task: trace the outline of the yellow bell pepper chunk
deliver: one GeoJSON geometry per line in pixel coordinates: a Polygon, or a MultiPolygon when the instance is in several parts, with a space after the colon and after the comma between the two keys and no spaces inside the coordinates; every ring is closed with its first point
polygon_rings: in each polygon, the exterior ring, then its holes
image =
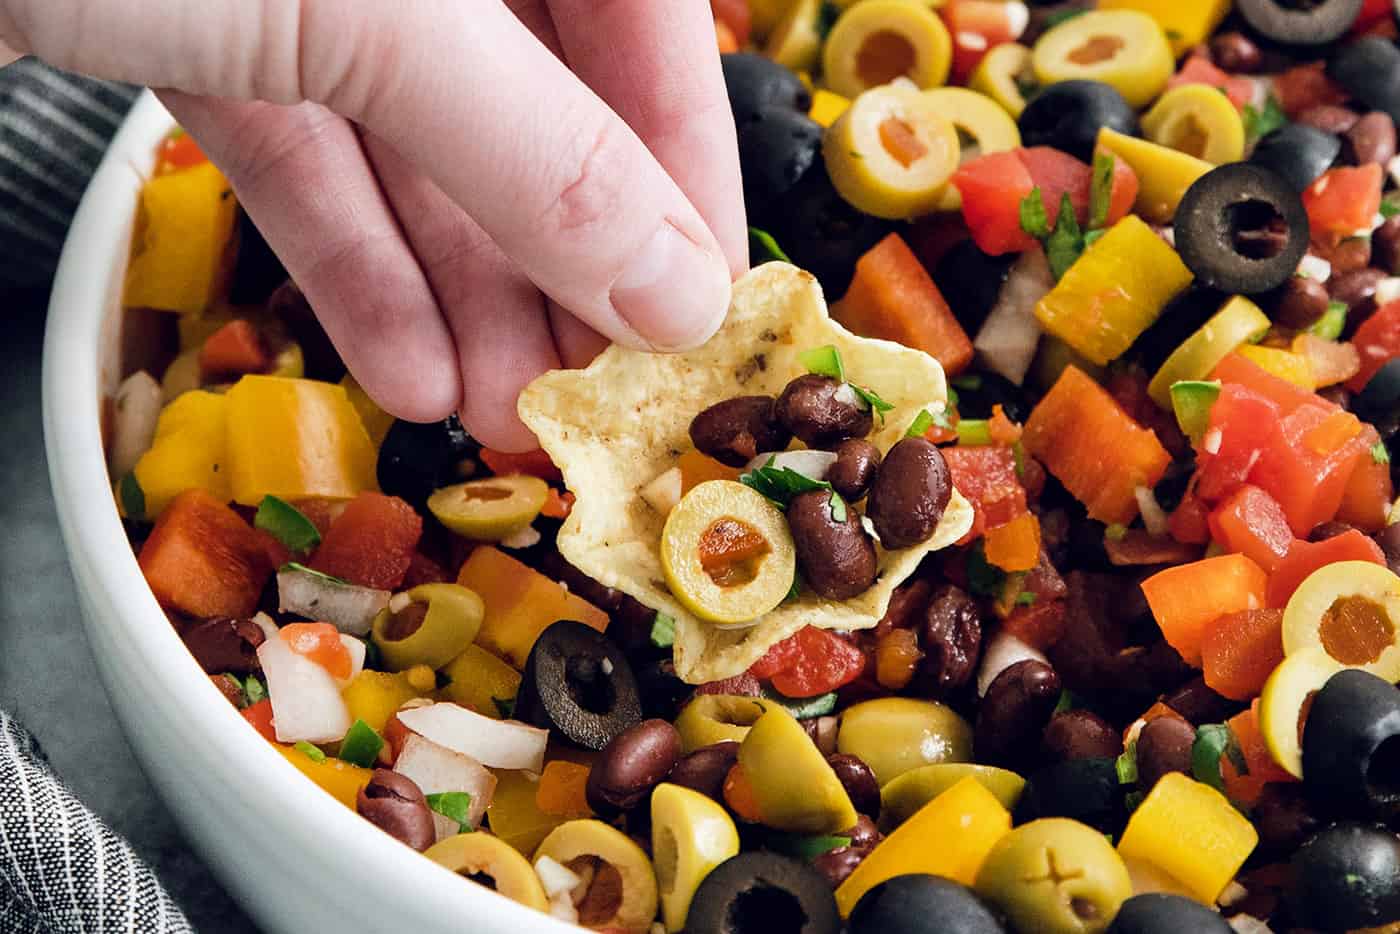
{"type": "Polygon", "coordinates": [[[439,693],[442,698],[470,708],[485,716],[502,719],[499,703],[511,702],[516,696],[522,676],[506,662],[477,645],[471,645],[442,670],[451,681],[439,693]]]}
{"type": "Polygon", "coordinates": [[[1161,26],[1175,56],[1179,58],[1193,47],[1206,41],[1230,10],[1230,0],[1099,0],[1098,9],[1133,9],[1147,14],[1161,26]]]}
{"type": "Polygon", "coordinates": [[[234,234],[236,203],[227,180],[213,164],[206,163],[150,180],[142,189],[133,238],[132,253],[127,275],[124,302],[129,307],[146,307],[185,313],[198,313],[208,306],[223,288],[231,268],[229,248],[234,234]]]}
{"type": "Polygon", "coordinates": [[[1159,144],[1125,135],[1104,126],[1099,132],[1097,144],[1123,160],[1136,172],[1140,185],[1134,208],[1149,221],[1164,224],[1170,223],[1181,198],[1194,182],[1214,167],[1209,162],[1159,144]]]}
{"type": "Polygon", "coordinates": [[[422,688],[409,679],[414,670],[396,673],[362,670],[342,691],[342,698],[346,705],[351,718],[362,720],[377,732],[382,734],[389,718],[407,701],[428,695],[436,685],[431,673],[425,668],[429,675],[429,682],[422,688]]]}
{"type": "Polygon", "coordinates": [[[983,862],[995,843],[1011,829],[1011,815],[998,799],[973,776],[968,776],[935,798],[898,827],[875,848],[836,891],[835,895],[842,917],[847,917],[862,895],[875,886],[895,876],[910,873],[926,873],[946,877],[967,886],[972,885],[983,862]]]}
{"type": "Polygon", "coordinates": [[[382,445],[384,438],[394,421],[394,417],[380,408],[348,372],[342,379],[340,385],[344,388],[351,403],[359,414],[374,446],[377,448],[382,445]]]}
{"type": "Polygon", "coordinates": [[[364,490],[376,489],[377,454],[360,417],[342,387],[312,380],[251,375],[243,377],[226,395],[228,402],[227,438],[234,501],[254,507],[269,493],[288,500],[315,497],[349,500],[364,490]]]}
{"type": "Polygon", "coordinates": [[[1168,301],[1189,284],[1193,276],[1172,247],[1155,234],[1141,219],[1131,214],[1124,217],[1085,251],[1037,306],[1034,313],[1046,331],[1059,338],[1095,364],[1104,365],[1121,355],[1156,319],[1168,301]]]}
{"type": "Polygon", "coordinates": [[[492,832],[527,857],[531,856],[540,843],[557,827],[566,822],[569,818],[546,814],[538,807],[537,798],[539,779],[518,771],[496,770],[497,784],[486,814],[492,832]]]}
{"type": "Polygon", "coordinates": [[[813,93],[811,106],[809,110],[809,118],[824,127],[829,127],[849,108],[851,101],[846,97],[824,89],[817,89],[813,93]]]}
{"type": "Polygon", "coordinates": [[[1311,367],[1307,359],[1299,354],[1278,348],[1255,345],[1243,345],[1235,351],[1267,371],[1306,390],[1311,391],[1316,389],[1311,367]]]}
{"type": "Polygon", "coordinates": [[[1254,826],[1219,792],[1176,771],[1162,777],[1134,812],[1117,846],[1122,858],[1150,864],[1183,884],[1200,901],[1211,906],[1259,842],[1254,826]]]}
{"type": "Polygon", "coordinates": [[[146,519],[156,519],[179,493],[197,487],[207,490],[218,500],[226,502],[231,498],[230,471],[226,456],[226,397],[206,391],[191,391],[183,394],[166,406],[160,415],[152,445],[141,457],[133,471],[145,497],[146,519]]]}
{"type": "Polygon", "coordinates": [[[359,767],[330,756],[319,762],[314,761],[303,752],[292,746],[276,744],[275,748],[296,768],[320,787],[350,809],[356,810],[358,792],[369,784],[373,770],[359,767]]]}

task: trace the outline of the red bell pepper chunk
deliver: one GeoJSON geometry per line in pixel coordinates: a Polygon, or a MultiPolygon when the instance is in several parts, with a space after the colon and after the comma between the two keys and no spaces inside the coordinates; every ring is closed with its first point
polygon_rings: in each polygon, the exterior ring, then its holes
{"type": "Polygon", "coordinates": [[[1210,377],[1227,385],[1233,385],[1247,389],[1273,403],[1278,409],[1279,416],[1285,416],[1305,405],[1322,405],[1335,408],[1333,404],[1319,396],[1270,373],[1252,361],[1236,353],[1230,353],[1218,364],[1210,377]]]}
{"type": "Polygon", "coordinates": [[[942,449],[955,488],[972,504],[974,511],[974,524],[967,540],[971,541],[987,529],[1003,525],[1027,512],[1026,492],[1017,476],[1014,451],[1004,445],[985,446],[958,446],[942,449]]]}
{"type": "Polygon", "coordinates": [[[1291,118],[1315,106],[1326,104],[1341,104],[1347,101],[1349,94],[1340,86],[1325,75],[1325,62],[1320,60],[1289,69],[1273,77],[1273,91],[1283,111],[1291,118]]]}
{"type": "Polygon", "coordinates": [[[1248,481],[1269,492],[1282,508],[1295,534],[1303,538],[1316,526],[1333,518],[1341,503],[1348,480],[1359,458],[1367,452],[1361,422],[1349,413],[1320,406],[1306,406],[1268,427],[1269,439],[1249,473],[1248,481]]]}
{"type": "Polygon", "coordinates": [[[1374,540],[1353,528],[1340,535],[1318,542],[1294,540],[1286,556],[1277,566],[1269,578],[1266,597],[1268,606],[1274,608],[1284,608],[1295,591],[1308,576],[1324,566],[1341,561],[1365,561],[1385,565],[1384,554],[1374,540]]]}
{"type": "Polygon", "coordinates": [[[1246,484],[1227,497],[1208,517],[1212,538],[1228,551],[1244,554],[1270,574],[1287,553],[1294,537],[1282,509],[1275,500],[1260,488],[1246,484]]]}
{"type": "Polygon", "coordinates": [[[1361,368],[1345,385],[1353,392],[1361,392],[1376,372],[1390,360],[1400,356],[1400,299],[1384,305],[1359,326],[1351,340],[1360,357],[1361,368]]]}
{"type": "Polygon", "coordinates": [[[1375,162],[1353,167],[1346,166],[1330,169],[1317,178],[1302,194],[1302,201],[1307,212],[1312,236],[1317,240],[1329,236],[1335,239],[1344,239],[1363,231],[1369,232],[1380,206],[1384,175],[1382,167],[1375,162]]]}
{"type": "Polygon", "coordinates": [[[1379,433],[1368,424],[1363,431],[1363,443],[1369,452],[1359,459],[1346,485],[1342,501],[1336,515],[1337,520],[1353,526],[1367,533],[1374,534],[1385,527],[1394,496],[1389,461],[1378,461],[1370,452],[1379,441],[1379,433]]]}
{"type": "Polygon", "coordinates": [[[796,634],[775,644],[751,666],[748,673],[759,679],[768,679],[778,672],[786,670],[794,665],[800,650],[796,634]]]}
{"type": "Polygon", "coordinates": [[[246,319],[234,319],[216,331],[206,339],[198,355],[198,362],[203,382],[210,383],[233,380],[242,375],[267,372],[271,368],[272,358],[255,326],[246,319]]]}
{"type": "Polygon", "coordinates": [[[159,148],[156,175],[169,174],[205,163],[208,159],[194,139],[187,133],[182,132],[166,138],[159,148]]]}
{"type": "Polygon", "coordinates": [[[792,664],[787,668],[772,675],[771,680],[773,688],[786,697],[803,698],[818,696],[835,690],[857,679],[865,668],[866,656],[856,645],[826,630],[808,626],[796,633],[794,637],[798,650],[792,664]]]}
{"type": "Polygon", "coordinates": [[[325,535],[310,564],[311,569],[363,586],[384,589],[395,589],[401,584],[413,560],[422,531],[422,518],[403,500],[375,492],[363,492],[349,503],[325,535]]]}
{"type": "Polygon", "coordinates": [[[240,711],[243,716],[263,738],[273,743],[277,742],[272,705],[270,699],[264,699],[240,711]]]}
{"type": "Polygon", "coordinates": [[[983,155],[962,164],[953,176],[951,182],[961,193],[963,205],[962,212],[973,239],[981,250],[991,256],[1024,251],[1036,244],[1035,239],[1022,230],[1020,223],[1020,204],[1035,186],[1031,173],[1014,150],[983,155]]]}
{"type": "Polygon", "coordinates": [[[1390,17],[1393,7],[1389,0],[1363,0],[1362,6],[1349,32],[1350,35],[1355,36],[1365,33],[1373,26],[1390,17]]]}
{"type": "Polygon", "coordinates": [[[1212,406],[1198,461],[1195,490],[1198,496],[1210,504],[1229,494],[1245,481],[1269,438],[1272,425],[1279,418],[1279,408],[1275,403],[1252,390],[1229,382],[1222,387],[1220,395],[1212,406]]]}
{"type": "Polygon", "coordinates": [[[533,476],[555,485],[563,485],[562,473],[545,452],[541,449],[520,453],[507,453],[484,447],[480,453],[481,460],[496,476],[519,475],[533,476]]]}

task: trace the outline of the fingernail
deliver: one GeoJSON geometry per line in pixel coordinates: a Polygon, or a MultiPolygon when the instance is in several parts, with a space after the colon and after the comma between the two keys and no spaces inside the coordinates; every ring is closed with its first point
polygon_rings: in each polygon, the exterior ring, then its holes
{"type": "Polygon", "coordinates": [[[610,296],[613,307],[629,326],[654,349],[664,351],[688,349],[704,342],[719,328],[727,311],[730,291],[730,278],[726,262],[717,251],[706,250],[687,237],[670,220],[661,224],[655,234],[632,258],[614,283],[610,296]]]}

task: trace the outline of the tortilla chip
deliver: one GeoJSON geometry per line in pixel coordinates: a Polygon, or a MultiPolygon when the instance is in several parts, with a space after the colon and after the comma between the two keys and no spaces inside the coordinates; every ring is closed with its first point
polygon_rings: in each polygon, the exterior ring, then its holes
{"type": "Polygon", "coordinates": [[[776,643],[806,625],[845,630],[872,628],[884,614],[894,588],[913,574],[926,553],[951,545],[968,531],[974,518],[971,506],[956,490],[932,539],[916,547],[890,552],[878,548],[880,575],[874,587],[852,600],[836,602],[809,593],[783,604],[745,629],[720,629],[691,615],[671,596],[660,565],[659,545],[666,518],[641,500],[639,489],[674,465],[691,444],[687,430],[693,417],[707,407],[738,395],[779,394],[790,380],[806,371],[797,358],[802,351],[830,344],[838,347],[850,378],[896,406],[869,439],[885,452],[901,438],[920,411],[946,402],[946,384],[941,366],[926,354],[895,343],[855,336],[830,319],[816,278],[788,264],[768,263],[736,282],[728,318],[716,336],[696,351],[671,355],[640,352],[613,346],[582,371],[554,371],[535,379],[520,397],[519,413],[559,468],[577,499],[556,540],[561,554],[582,572],[676,619],[674,657],[678,676],[692,684],[739,675],[776,643]]]}

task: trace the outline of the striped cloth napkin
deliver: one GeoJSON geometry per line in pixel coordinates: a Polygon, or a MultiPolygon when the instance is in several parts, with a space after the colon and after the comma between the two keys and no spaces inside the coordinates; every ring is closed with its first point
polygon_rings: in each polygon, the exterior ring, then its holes
{"type": "MultiPolygon", "coordinates": [[[[8,715],[0,710],[0,932],[11,934],[190,934],[194,930],[151,871],[123,840],[86,808],[49,768],[35,739],[8,715]]],[[[42,285],[52,276],[67,229],[89,179],[137,93],[135,88],[98,82],[55,71],[30,58],[0,69],[0,287],[42,285]]]]}

